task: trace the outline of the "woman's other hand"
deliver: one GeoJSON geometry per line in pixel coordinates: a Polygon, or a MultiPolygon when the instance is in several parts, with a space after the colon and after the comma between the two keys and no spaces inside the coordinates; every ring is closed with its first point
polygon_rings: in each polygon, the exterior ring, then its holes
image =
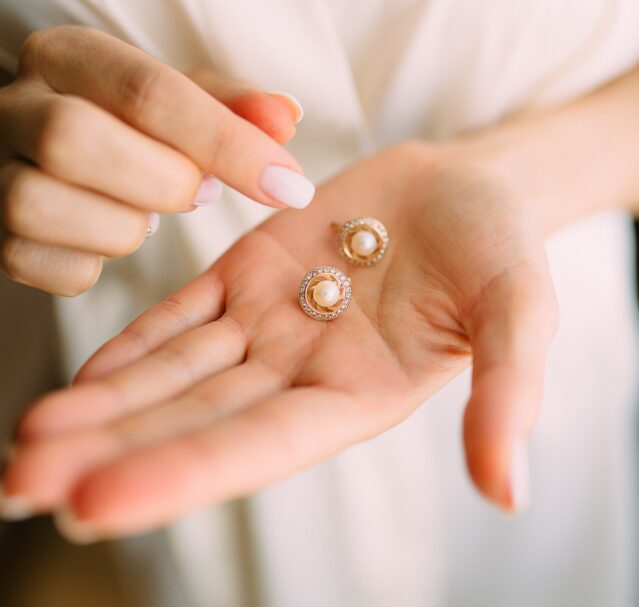
{"type": "Polygon", "coordinates": [[[0,232],[2,236],[1,266],[16,280],[56,294],[75,295],[91,287],[99,277],[103,258],[127,255],[139,248],[149,230],[157,226],[157,213],[188,211],[202,194],[210,196],[225,183],[257,201],[273,207],[305,207],[315,193],[312,184],[302,176],[299,165],[281,145],[293,135],[299,114],[294,101],[282,94],[267,94],[213,72],[199,70],[190,78],[157,61],[136,48],[96,30],[77,26],[62,26],[35,32],[24,43],[17,80],[0,90],[0,232]]]}

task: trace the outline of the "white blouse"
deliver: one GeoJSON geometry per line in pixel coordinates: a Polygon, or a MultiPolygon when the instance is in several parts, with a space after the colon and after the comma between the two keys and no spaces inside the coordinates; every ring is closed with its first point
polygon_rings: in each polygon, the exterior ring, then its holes
{"type": "MultiPolygon", "coordinates": [[[[526,515],[508,519],[483,502],[471,487],[464,468],[459,428],[469,379],[465,373],[397,428],[244,500],[190,515],[166,531],[195,606],[240,607],[256,595],[265,607],[567,607],[629,607],[634,604],[637,530],[636,406],[639,339],[632,286],[631,236],[627,217],[608,212],[581,221],[549,240],[548,249],[560,305],[561,325],[550,355],[544,408],[532,441],[533,504],[526,515]]],[[[290,148],[316,182],[379,146],[410,137],[444,139],[518,113],[572,99],[621,74],[639,61],[639,3],[635,0],[288,0],[4,0],[0,6],[0,65],[14,70],[21,42],[31,30],[59,23],[84,23],[111,32],[181,70],[207,64],[250,80],[266,89],[289,91],[301,101],[307,114],[290,148]]],[[[110,263],[98,286],[84,296],[56,303],[69,375],[95,348],[134,315],[202,270],[240,235],[271,212],[228,190],[219,206],[164,219],[158,233],[132,258],[110,263]]]]}

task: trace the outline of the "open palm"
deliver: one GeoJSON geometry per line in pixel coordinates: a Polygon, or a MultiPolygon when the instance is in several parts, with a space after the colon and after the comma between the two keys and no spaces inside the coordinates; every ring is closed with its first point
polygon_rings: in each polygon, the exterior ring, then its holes
{"type": "Polygon", "coordinates": [[[67,506],[100,537],[151,529],[193,508],[249,493],[394,426],[474,361],[473,394],[466,413],[465,442],[471,474],[484,493],[507,509],[517,507],[521,492],[512,470],[540,403],[545,353],[555,327],[554,299],[540,229],[522,201],[499,179],[469,167],[440,162],[436,151],[426,145],[410,143],[392,147],[360,162],[319,188],[315,202],[305,211],[282,211],[243,238],[201,277],[149,311],[98,352],[81,371],[73,387],[45,397],[27,414],[5,478],[5,493],[25,497],[40,511],[67,506]],[[297,302],[298,283],[309,269],[322,265],[338,266],[352,278],[354,300],[341,319],[321,323],[304,315],[297,302]],[[386,224],[392,241],[385,259],[369,269],[350,266],[339,256],[331,221],[342,222],[359,215],[375,216],[386,224]]]}

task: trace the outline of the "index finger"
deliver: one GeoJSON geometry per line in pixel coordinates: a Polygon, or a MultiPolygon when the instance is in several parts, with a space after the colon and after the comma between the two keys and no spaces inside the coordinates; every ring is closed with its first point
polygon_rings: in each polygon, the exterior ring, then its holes
{"type": "Polygon", "coordinates": [[[314,195],[314,187],[301,173],[301,168],[289,153],[259,129],[235,114],[184,75],[154,59],[141,50],[99,31],[77,26],[62,26],[37,32],[28,38],[22,53],[21,72],[39,76],[58,93],[78,95],[95,103],[146,134],[181,151],[206,172],[213,174],[248,197],[270,206],[302,208],[308,204],[314,195]]]}

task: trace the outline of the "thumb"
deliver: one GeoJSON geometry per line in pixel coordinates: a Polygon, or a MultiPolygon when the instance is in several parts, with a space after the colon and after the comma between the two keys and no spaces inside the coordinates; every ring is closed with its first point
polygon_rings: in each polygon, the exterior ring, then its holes
{"type": "Polygon", "coordinates": [[[468,469],[475,484],[486,497],[508,511],[520,511],[526,508],[530,495],[530,486],[527,451],[527,439],[535,421],[542,402],[544,370],[547,350],[556,328],[556,305],[550,277],[546,274],[541,276],[518,269],[516,277],[507,277],[498,283],[470,315],[468,326],[473,353],[472,393],[464,415],[464,442],[468,469]]]}
{"type": "Polygon", "coordinates": [[[296,133],[296,126],[303,118],[303,108],[297,99],[288,93],[278,92],[266,92],[258,89],[248,82],[220,74],[208,69],[193,70],[188,75],[192,80],[235,113],[255,125],[279,143],[283,144],[289,141],[296,133]]]}

